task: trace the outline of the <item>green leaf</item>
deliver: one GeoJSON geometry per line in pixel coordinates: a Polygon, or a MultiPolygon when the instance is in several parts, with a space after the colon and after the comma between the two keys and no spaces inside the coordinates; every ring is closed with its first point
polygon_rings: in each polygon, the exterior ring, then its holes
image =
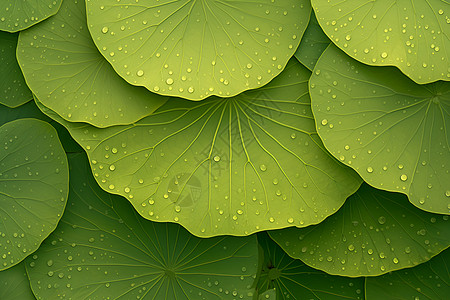
{"type": "Polygon", "coordinates": [[[155,0],[138,3],[133,0],[123,0],[119,3],[115,0],[88,0],[87,4],[89,29],[98,48],[119,74],[132,85],[144,86],[150,90],[164,95],[177,96],[192,100],[200,100],[212,95],[227,97],[236,95],[246,90],[263,86],[280,73],[294,53],[307,26],[311,10],[310,2],[306,0],[294,0],[274,1],[270,0],[248,1],[233,0],[207,1],[185,0],[179,1],[155,0]]]}
{"type": "Polygon", "coordinates": [[[263,88],[246,92],[232,98],[214,98],[199,102],[181,100],[168,102],[154,114],[128,126],[118,126],[100,129],[84,124],[64,122],[47,109],[47,113],[67,127],[74,138],[87,151],[95,178],[104,190],[127,197],[141,215],[151,220],[163,222],[167,221],[180,223],[195,235],[206,237],[225,234],[236,235],[247,235],[258,231],[295,226],[305,226],[318,223],[338,209],[349,195],[356,191],[361,182],[355,173],[335,160],[324,148],[316,133],[307,88],[310,72],[293,58],[283,73],[263,88]]]}
{"type": "Polygon", "coordinates": [[[57,130],[59,138],[66,152],[83,152],[84,150],[73,140],[65,127],[55,121],[51,119],[40,111],[33,100],[25,104],[13,109],[9,107],[0,104],[0,126],[8,122],[23,118],[32,118],[41,120],[49,123],[57,130]]]}
{"type": "Polygon", "coordinates": [[[67,159],[56,132],[48,123],[34,119],[20,119],[0,126],[0,139],[2,143],[0,150],[0,221],[0,247],[1,251],[0,262],[0,270],[4,270],[17,264],[38,248],[41,243],[56,227],[64,210],[67,198],[68,188],[68,170],[67,159]]]}
{"type": "Polygon", "coordinates": [[[396,69],[391,67],[378,68],[367,66],[353,60],[334,46],[330,46],[323,54],[316,65],[314,73],[310,81],[310,90],[313,110],[319,135],[327,148],[334,156],[353,168],[371,185],[378,188],[407,194],[411,203],[424,210],[437,213],[450,213],[450,207],[450,149],[449,145],[450,135],[450,83],[442,82],[426,85],[415,84],[396,69]]]}
{"type": "Polygon", "coordinates": [[[384,299],[388,300],[401,299],[447,299],[450,292],[450,278],[449,274],[450,264],[450,250],[446,250],[439,255],[435,257],[428,262],[413,268],[398,271],[378,277],[371,277],[366,279],[366,300],[384,299]]]}
{"type": "Polygon", "coordinates": [[[252,286],[258,263],[258,253],[256,237],[220,237],[208,239],[201,239],[193,236],[179,225],[167,223],[155,223],[142,219],[125,199],[102,191],[93,178],[85,155],[69,155],[71,170],[70,195],[67,208],[58,228],[43,244],[34,257],[27,260],[27,269],[33,290],[39,299],[53,299],[56,294],[68,299],[104,299],[108,298],[121,299],[252,299],[254,292],[252,286]]]}
{"type": "Polygon", "coordinates": [[[418,209],[409,203],[407,197],[402,194],[382,191],[363,184],[358,191],[347,200],[341,209],[320,224],[301,229],[295,228],[269,232],[270,236],[292,257],[300,259],[311,267],[322,270],[330,274],[348,276],[375,276],[396,270],[413,266],[426,261],[439,253],[450,245],[450,228],[447,216],[428,213],[418,209]]]}
{"type": "Polygon", "coordinates": [[[32,292],[26,272],[24,262],[17,265],[6,270],[0,272],[0,299],[5,300],[36,300],[32,292]]]}
{"type": "Polygon", "coordinates": [[[1,67],[0,72],[0,104],[6,105],[10,107],[17,107],[33,99],[31,92],[26,84],[22,73],[16,59],[16,50],[18,34],[12,34],[0,31],[0,63],[1,67]]]}
{"type": "Polygon", "coordinates": [[[277,300],[276,292],[277,293],[276,289],[270,289],[260,294],[258,298],[260,300],[277,300]]]}
{"type": "Polygon", "coordinates": [[[98,127],[132,123],[150,114],[165,102],[167,98],[148,92],[145,88],[131,86],[118,76],[112,68],[97,50],[87,28],[84,1],[66,0],[57,15],[39,25],[20,33],[17,52],[18,59],[30,88],[40,101],[67,120],[74,122],[86,122],[98,127]]]}
{"type": "Polygon", "coordinates": [[[364,278],[349,278],[337,276],[333,276],[305,265],[302,261],[291,258],[274,242],[265,233],[257,235],[260,244],[264,250],[265,262],[261,275],[258,282],[258,290],[263,291],[274,288],[276,289],[277,299],[325,299],[329,300],[334,299],[364,299],[364,278]]]}
{"type": "Polygon", "coordinates": [[[1,0],[0,5],[0,31],[15,32],[26,29],[57,13],[61,5],[62,0],[40,0],[36,1],[22,0],[1,0]]]}
{"type": "Polygon", "coordinates": [[[322,30],[317,21],[314,11],[312,11],[309,23],[307,28],[298,48],[295,53],[295,57],[305,66],[312,71],[318,59],[323,52],[331,42],[322,30]]]}
{"type": "Polygon", "coordinates": [[[423,84],[441,80],[450,80],[450,66],[448,55],[450,48],[450,39],[448,33],[450,5],[446,0],[434,0],[399,1],[383,0],[362,2],[358,0],[311,0],[312,4],[322,29],[335,44],[348,55],[363,63],[376,66],[396,66],[405,74],[417,83],[423,84]]]}

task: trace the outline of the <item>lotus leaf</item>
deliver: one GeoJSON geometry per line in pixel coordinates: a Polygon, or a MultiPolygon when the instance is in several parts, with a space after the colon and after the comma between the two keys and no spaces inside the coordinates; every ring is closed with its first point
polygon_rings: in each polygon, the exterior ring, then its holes
{"type": "Polygon", "coordinates": [[[209,0],[205,1],[187,0],[176,1],[166,0],[152,0],[136,2],[135,0],[87,0],[88,22],[90,32],[99,50],[123,78],[133,85],[144,86],[150,90],[163,95],[177,96],[193,100],[200,100],[212,95],[227,97],[236,95],[246,90],[263,86],[280,73],[294,53],[307,26],[311,10],[310,2],[306,0],[285,0],[281,1],[265,0],[252,1],[230,0],[209,0]]]}
{"type": "Polygon", "coordinates": [[[450,214],[450,149],[449,145],[450,135],[450,82],[441,82],[425,85],[418,85],[392,67],[373,67],[354,61],[334,46],[330,46],[319,59],[310,82],[311,101],[318,132],[326,148],[338,159],[356,170],[368,183],[376,188],[404,193],[414,205],[429,212],[450,214]]]}
{"type": "Polygon", "coordinates": [[[70,154],[69,159],[71,170],[70,194],[66,211],[57,229],[43,244],[33,257],[27,258],[27,269],[33,291],[39,299],[53,299],[55,295],[68,299],[113,299],[209,299],[252,299],[254,292],[252,286],[258,263],[258,251],[256,237],[220,237],[208,239],[201,239],[193,236],[177,224],[151,222],[140,217],[126,199],[102,191],[93,178],[85,154],[70,154]]]}
{"type": "MultiPolygon", "coordinates": [[[[236,235],[247,235],[258,231],[295,226],[301,227],[318,223],[338,209],[349,195],[356,191],[361,182],[358,176],[350,169],[337,162],[323,147],[316,133],[307,88],[310,72],[293,58],[284,72],[265,87],[228,99],[214,98],[198,102],[178,100],[168,102],[152,115],[128,126],[117,126],[101,129],[87,125],[60,121],[87,152],[95,178],[102,188],[108,192],[122,195],[128,199],[142,216],[153,221],[180,223],[195,235],[206,237],[225,234],[236,235]]],[[[47,109],[53,119],[59,117],[47,109]]]]}
{"type": "Polygon", "coordinates": [[[371,300],[384,299],[388,300],[403,299],[447,299],[450,294],[450,278],[449,274],[450,264],[450,249],[443,251],[440,255],[433,258],[428,262],[413,268],[396,271],[379,277],[371,277],[366,279],[366,299],[371,300]]]}
{"type": "Polygon", "coordinates": [[[56,132],[48,123],[34,119],[19,119],[0,126],[0,139],[2,143],[0,150],[0,251],[0,271],[16,265],[27,256],[36,250],[44,239],[54,230],[62,215],[66,204],[68,189],[68,170],[67,159],[56,132]]]}
{"type": "Polygon", "coordinates": [[[166,101],[167,97],[154,94],[143,88],[131,86],[118,76],[113,69],[97,50],[92,40],[86,25],[85,5],[84,1],[65,0],[59,12],[52,18],[20,34],[17,52],[18,59],[28,84],[35,95],[47,106],[51,108],[67,120],[74,122],[86,122],[95,126],[102,127],[121,124],[129,124],[151,113],[166,101]]]}
{"type": "Polygon", "coordinates": [[[384,0],[372,1],[346,0],[313,0],[311,1],[321,26],[330,39],[349,56],[363,63],[376,66],[396,66],[405,74],[417,83],[423,84],[441,80],[450,80],[450,62],[448,53],[450,49],[450,37],[448,30],[450,19],[450,3],[445,0],[430,0],[398,1],[384,0]]]}
{"type": "Polygon", "coordinates": [[[337,276],[332,276],[323,272],[312,268],[306,265],[301,261],[290,257],[275,243],[265,233],[258,235],[258,240],[264,251],[264,265],[258,283],[258,290],[263,291],[274,288],[276,289],[277,300],[292,299],[325,299],[329,300],[350,299],[364,299],[364,278],[358,278],[356,279],[337,276]]]}
{"type": "Polygon", "coordinates": [[[347,200],[341,209],[320,224],[301,229],[292,228],[269,232],[270,236],[291,256],[301,260],[311,267],[322,270],[330,274],[348,276],[375,276],[399,269],[411,267],[427,261],[450,245],[450,229],[448,216],[429,213],[418,209],[408,202],[408,198],[404,194],[382,191],[363,184],[358,191],[347,200]]]}

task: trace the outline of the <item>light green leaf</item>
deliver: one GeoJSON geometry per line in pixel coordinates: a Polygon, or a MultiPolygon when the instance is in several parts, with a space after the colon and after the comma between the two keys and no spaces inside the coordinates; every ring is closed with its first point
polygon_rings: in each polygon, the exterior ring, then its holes
{"type": "Polygon", "coordinates": [[[385,299],[385,300],[408,299],[447,299],[450,294],[450,278],[449,274],[450,264],[450,250],[446,250],[439,255],[435,257],[428,262],[413,268],[398,271],[378,277],[366,278],[366,300],[372,300],[385,299]]]}
{"type": "Polygon", "coordinates": [[[32,292],[26,272],[24,263],[21,263],[4,271],[0,271],[0,299],[5,300],[36,300],[32,292]]]}
{"type": "Polygon", "coordinates": [[[0,31],[0,104],[6,105],[10,107],[17,107],[33,99],[31,92],[26,84],[22,73],[16,59],[16,50],[18,34],[12,34],[0,31]]]}
{"type": "Polygon", "coordinates": [[[317,21],[314,11],[312,11],[309,23],[304,35],[296,52],[295,53],[295,57],[305,66],[312,71],[318,59],[323,52],[331,42],[322,30],[317,21]]]}
{"type": "Polygon", "coordinates": [[[132,85],[144,86],[150,90],[164,95],[177,96],[192,100],[200,100],[212,95],[227,97],[236,95],[246,90],[263,86],[280,73],[294,53],[307,26],[311,10],[310,2],[306,0],[288,0],[280,1],[264,0],[252,1],[230,0],[205,1],[187,0],[176,1],[166,0],[153,0],[137,3],[133,0],[123,0],[119,3],[115,0],[88,0],[87,4],[89,29],[98,48],[119,74],[132,85]]]}
{"type": "Polygon", "coordinates": [[[419,85],[410,80],[396,69],[391,67],[378,68],[367,66],[353,60],[334,46],[330,46],[323,54],[316,65],[314,73],[310,81],[310,90],[313,110],[319,135],[327,148],[334,156],[353,168],[371,185],[378,188],[407,194],[411,203],[424,210],[437,213],[450,213],[450,149],[449,145],[450,135],[450,83],[442,82],[426,85],[419,85]]]}
{"type": "Polygon", "coordinates": [[[20,119],[5,124],[0,127],[0,139],[2,143],[0,150],[0,251],[0,270],[4,270],[17,264],[38,248],[41,243],[55,228],[64,210],[67,198],[68,188],[68,170],[67,159],[56,132],[48,123],[34,119],[20,119]]]}
{"type": "Polygon", "coordinates": [[[10,32],[15,32],[26,29],[57,13],[61,5],[62,0],[40,0],[36,1],[24,0],[1,0],[0,5],[0,30],[10,32]]]}
{"type": "Polygon", "coordinates": [[[30,88],[40,101],[55,111],[65,119],[74,122],[86,122],[95,126],[100,127],[123,124],[129,124],[151,113],[165,102],[167,98],[148,92],[145,88],[131,86],[118,76],[113,69],[100,54],[94,44],[87,28],[84,1],[66,0],[57,15],[39,25],[20,33],[17,52],[18,59],[30,88]]]}
{"type": "Polygon", "coordinates": [[[450,65],[448,55],[450,48],[450,41],[448,30],[450,19],[450,3],[446,0],[429,0],[399,1],[383,0],[362,2],[358,0],[311,0],[312,4],[320,25],[329,38],[342,50],[348,55],[363,63],[376,66],[396,66],[405,74],[417,83],[423,84],[441,80],[450,80],[450,65]]]}
{"type": "Polygon", "coordinates": [[[295,226],[305,226],[318,223],[338,209],[349,195],[356,191],[361,182],[355,173],[335,160],[323,147],[316,133],[307,88],[310,72],[293,58],[284,72],[265,87],[244,93],[232,98],[214,98],[199,102],[179,100],[169,102],[154,114],[128,126],[118,126],[102,129],[82,124],[64,122],[47,109],[47,113],[67,127],[74,138],[87,151],[96,180],[104,190],[127,197],[141,215],[151,220],[163,222],[167,221],[180,223],[195,235],[206,237],[225,234],[236,235],[247,235],[258,231],[295,226]]]}
{"type": "Polygon", "coordinates": [[[302,229],[295,228],[269,232],[270,236],[292,257],[300,259],[311,267],[322,270],[330,274],[355,277],[360,276],[377,276],[391,271],[409,267],[428,261],[432,257],[438,254],[450,245],[450,228],[447,216],[429,213],[418,209],[409,203],[407,197],[402,194],[382,191],[363,184],[358,191],[347,200],[341,209],[320,224],[302,229]]]}
{"type": "Polygon", "coordinates": [[[167,223],[155,223],[141,218],[127,201],[121,197],[109,194],[101,190],[93,178],[85,155],[70,155],[71,177],[68,206],[58,227],[36,253],[36,257],[30,257],[27,261],[27,268],[32,288],[38,298],[45,299],[53,299],[55,295],[61,295],[67,299],[190,299],[194,300],[209,299],[251,299],[255,292],[252,288],[258,265],[258,250],[255,236],[242,238],[232,237],[220,237],[208,239],[201,239],[193,236],[179,225],[167,223]]]}
{"type": "Polygon", "coordinates": [[[329,300],[336,299],[364,299],[364,278],[349,278],[337,276],[333,276],[312,268],[306,265],[301,261],[290,257],[274,242],[264,233],[258,235],[258,240],[264,251],[265,261],[258,283],[258,290],[263,291],[269,289],[276,288],[277,300],[286,299],[325,299],[329,300]]]}

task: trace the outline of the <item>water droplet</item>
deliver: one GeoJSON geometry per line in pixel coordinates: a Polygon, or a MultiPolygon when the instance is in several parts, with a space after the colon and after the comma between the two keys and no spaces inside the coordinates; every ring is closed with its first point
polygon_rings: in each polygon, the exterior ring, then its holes
{"type": "Polygon", "coordinates": [[[219,162],[220,161],[220,157],[218,156],[216,156],[213,158],[215,162],[219,162]]]}
{"type": "Polygon", "coordinates": [[[116,187],[112,184],[110,184],[109,186],[109,190],[110,188],[111,190],[115,188],[116,187]]]}
{"type": "Polygon", "coordinates": [[[406,181],[408,177],[407,176],[406,174],[402,174],[400,178],[402,181],[406,181]]]}
{"type": "Polygon", "coordinates": [[[367,171],[368,173],[372,173],[373,172],[373,168],[371,167],[367,167],[367,171]]]}
{"type": "Polygon", "coordinates": [[[381,57],[384,59],[387,58],[388,54],[386,52],[382,52],[384,53],[381,53],[381,57]]]}
{"type": "Polygon", "coordinates": [[[380,216],[378,219],[378,223],[382,225],[385,224],[386,220],[387,219],[383,216],[380,216]]]}
{"type": "Polygon", "coordinates": [[[328,124],[328,120],[327,119],[323,119],[321,122],[321,124],[325,126],[326,125],[328,124]]]}
{"type": "Polygon", "coordinates": [[[260,164],[260,170],[262,171],[266,171],[267,169],[266,165],[262,164],[261,166],[260,164]]]}
{"type": "Polygon", "coordinates": [[[168,78],[166,81],[166,82],[168,85],[172,85],[174,81],[172,78],[168,78]]]}
{"type": "Polygon", "coordinates": [[[142,77],[144,75],[144,71],[142,70],[138,70],[136,74],[138,75],[136,76],[142,77]]]}
{"type": "Polygon", "coordinates": [[[102,31],[103,34],[106,34],[108,31],[109,30],[108,27],[104,26],[106,27],[103,27],[101,31],[102,31]]]}

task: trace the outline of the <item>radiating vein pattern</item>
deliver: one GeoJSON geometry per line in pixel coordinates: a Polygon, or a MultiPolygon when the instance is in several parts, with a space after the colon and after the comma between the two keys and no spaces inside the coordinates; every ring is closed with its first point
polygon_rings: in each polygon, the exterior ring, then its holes
{"type": "Polygon", "coordinates": [[[275,242],[270,239],[266,232],[258,235],[258,240],[264,252],[264,259],[261,274],[258,280],[257,289],[260,294],[269,289],[275,288],[278,299],[284,300],[291,299],[331,299],[335,300],[342,299],[364,299],[364,278],[352,278],[336,276],[332,276],[321,271],[312,268],[306,265],[300,260],[292,258],[283,251],[275,242]]]}
{"type": "Polygon", "coordinates": [[[319,224],[300,229],[296,228],[269,232],[270,236],[292,257],[300,259],[308,265],[334,275],[351,276],[376,276],[396,270],[415,266],[425,262],[445,249],[450,245],[450,236],[449,217],[445,215],[433,214],[416,209],[403,194],[378,190],[364,183],[354,195],[350,196],[340,210],[319,224]],[[324,241],[319,244],[317,240],[324,241]]]}
{"type": "Polygon", "coordinates": [[[330,46],[319,59],[310,82],[312,105],[318,132],[328,150],[337,158],[354,169],[371,185],[378,188],[407,194],[411,202],[419,208],[432,212],[450,214],[450,175],[449,171],[450,159],[450,83],[442,81],[426,85],[418,85],[392,67],[378,68],[367,66],[352,60],[334,46],[330,46]]]}
{"type": "Polygon", "coordinates": [[[348,196],[358,188],[360,180],[353,172],[333,159],[323,147],[316,133],[307,90],[307,80],[311,73],[293,58],[283,73],[267,86],[229,99],[214,98],[200,102],[182,101],[178,99],[170,101],[152,115],[128,126],[117,126],[100,130],[83,124],[65,123],[74,138],[87,150],[94,175],[101,187],[107,191],[126,196],[143,217],[156,221],[168,221],[180,223],[196,235],[209,236],[225,234],[246,235],[260,230],[315,224],[336,211],[348,196]]]}
{"type": "Polygon", "coordinates": [[[450,35],[448,29],[450,21],[450,3],[445,0],[428,0],[400,1],[380,0],[376,1],[340,0],[323,1],[319,0],[312,0],[312,4],[316,13],[320,25],[331,40],[342,50],[355,59],[365,64],[377,66],[397,66],[405,75],[421,85],[439,80],[450,81],[450,64],[448,59],[450,48],[450,35]]]}
{"type": "Polygon", "coordinates": [[[306,28],[311,8],[309,1],[301,0],[270,1],[266,0],[252,1],[230,0],[160,0],[135,2],[134,0],[108,1],[88,0],[87,4],[89,29],[99,50],[125,80],[134,85],[144,86],[153,92],[165,95],[178,96],[197,101],[212,95],[233,96],[243,91],[262,86],[279,74],[295,51],[306,28]]]}
{"type": "Polygon", "coordinates": [[[155,223],[142,219],[124,198],[103,192],[95,181],[90,171],[85,154],[70,155],[72,181],[68,206],[60,225],[35,254],[27,260],[27,266],[33,290],[37,296],[45,299],[49,298],[74,299],[100,298],[129,299],[252,299],[253,293],[252,286],[256,272],[258,255],[256,237],[220,237],[208,239],[201,239],[193,236],[179,225],[167,223],[155,223]]]}

